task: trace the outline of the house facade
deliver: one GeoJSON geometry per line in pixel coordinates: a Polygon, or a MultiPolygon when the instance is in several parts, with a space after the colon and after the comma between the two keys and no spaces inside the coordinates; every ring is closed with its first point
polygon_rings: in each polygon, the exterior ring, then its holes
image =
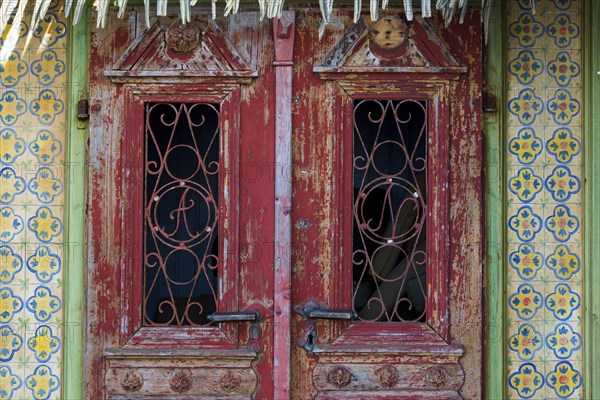
{"type": "Polygon", "coordinates": [[[582,0],[516,0],[470,5],[451,19],[436,10],[396,3],[360,12],[350,4],[323,6],[289,3],[278,13],[278,3],[259,5],[219,4],[214,19],[210,7],[166,8],[166,3],[144,9],[144,4],[94,9],[86,6],[65,17],[67,4],[56,0],[41,6],[3,3],[0,57],[0,305],[0,399],[302,398],[413,398],[522,399],[598,397],[599,300],[593,288],[598,279],[600,192],[597,128],[599,50],[594,42],[600,3],[582,0]]]}

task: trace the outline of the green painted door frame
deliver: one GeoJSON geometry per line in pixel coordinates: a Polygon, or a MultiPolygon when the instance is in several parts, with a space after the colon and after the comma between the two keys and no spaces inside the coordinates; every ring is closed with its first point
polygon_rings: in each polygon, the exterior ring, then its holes
{"type": "Polygon", "coordinates": [[[88,130],[87,122],[78,121],[77,100],[87,98],[87,92],[91,27],[90,18],[90,8],[86,6],[77,25],[71,25],[69,32],[68,77],[68,105],[65,167],[66,183],[65,233],[64,274],[64,297],[63,358],[62,387],[64,400],[83,400],[84,374],[84,361],[85,347],[84,343],[86,300],[85,272],[86,268],[86,217],[85,213],[87,178],[86,153],[88,130]]]}
{"type": "Polygon", "coordinates": [[[486,398],[491,399],[506,399],[506,347],[505,258],[505,232],[504,227],[506,203],[504,190],[505,174],[505,144],[504,135],[505,129],[506,57],[505,1],[495,2],[490,21],[488,41],[485,50],[484,66],[486,83],[485,92],[496,101],[492,108],[484,110],[485,177],[486,243],[485,272],[485,282],[486,302],[485,306],[486,326],[485,342],[486,380],[486,398]]]}
{"type": "Polygon", "coordinates": [[[594,0],[585,0],[584,5],[583,59],[584,81],[584,175],[585,179],[584,216],[584,301],[585,308],[584,321],[584,345],[585,368],[583,373],[584,395],[585,399],[593,399],[600,398],[600,263],[600,138],[600,54],[600,1],[594,0]]]}

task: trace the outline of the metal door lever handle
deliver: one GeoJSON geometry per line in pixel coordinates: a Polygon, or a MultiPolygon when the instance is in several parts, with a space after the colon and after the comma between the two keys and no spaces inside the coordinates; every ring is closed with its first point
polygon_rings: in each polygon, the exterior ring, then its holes
{"type": "Polygon", "coordinates": [[[308,319],[320,319],[343,320],[351,321],[357,319],[357,314],[352,310],[331,310],[326,306],[315,301],[309,301],[304,306],[300,305],[295,306],[294,308],[297,313],[308,319]]]}
{"type": "Polygon", "coordinates": [[[319,310],[313,310],[308,312],[308,318],[319,319],[344,320],[351,320],[356,319],[356,314],[354,311],[346,310],[323,310],[317,309],[319,310]]]}
{"type": "Polygon", "coordinates": [[[258,312],[215,312],[207,317],[208,320],[212,322],[256,322],[259,318],[258,312]]]}

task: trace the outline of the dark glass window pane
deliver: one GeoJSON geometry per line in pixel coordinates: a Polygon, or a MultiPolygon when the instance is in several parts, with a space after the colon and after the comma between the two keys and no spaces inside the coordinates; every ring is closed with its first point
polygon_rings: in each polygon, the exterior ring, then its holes
{"type": "Polygon", "coordinates": [[[215,311],[218,292],[219,258],[218,231],[219,167],[219,106],[214,104],[194,103],[146,103],[146,121],[144,229],[145,234],[143,267],[144,273],[144,325],[208,325],[207,316],[215,311]]]}
{"type": "Polygon", "coordinates": [[[425,101],[403,100],[354,100],[353,184],[354,192],[353,252],[352,256],[354,309],[362,321],[424,321],[426,316],[426,268],[427,264],[426,221],[427,136],[427,105],[425,101]]]}

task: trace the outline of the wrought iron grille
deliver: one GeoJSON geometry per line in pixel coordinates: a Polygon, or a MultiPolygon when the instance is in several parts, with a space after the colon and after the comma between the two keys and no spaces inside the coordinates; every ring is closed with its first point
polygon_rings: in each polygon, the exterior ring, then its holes
{"type": "Polygon", "coordinates": [[[427,293],[426,286],[427,254],[426,232],[427,124],[427,103],[423,101],[407,100],[354,100],[353,186],[354,190],[353,217],[353,250],[352,257],[353,279],[353,307],[361,321],[425,321],[427,293]]]}
{"type": "Polygon", "coordinates": [[[218,209],[219,187],[219,105],[199,103],[147,103],[145,107],[145,148],[144,255],[143,261],[144,281],[144,299],[143,306],[144,326],[174,325],[205,325],[209,323],[206,317],[215,311],[218,294],[219,262],[219,220],[218,209]]]}

